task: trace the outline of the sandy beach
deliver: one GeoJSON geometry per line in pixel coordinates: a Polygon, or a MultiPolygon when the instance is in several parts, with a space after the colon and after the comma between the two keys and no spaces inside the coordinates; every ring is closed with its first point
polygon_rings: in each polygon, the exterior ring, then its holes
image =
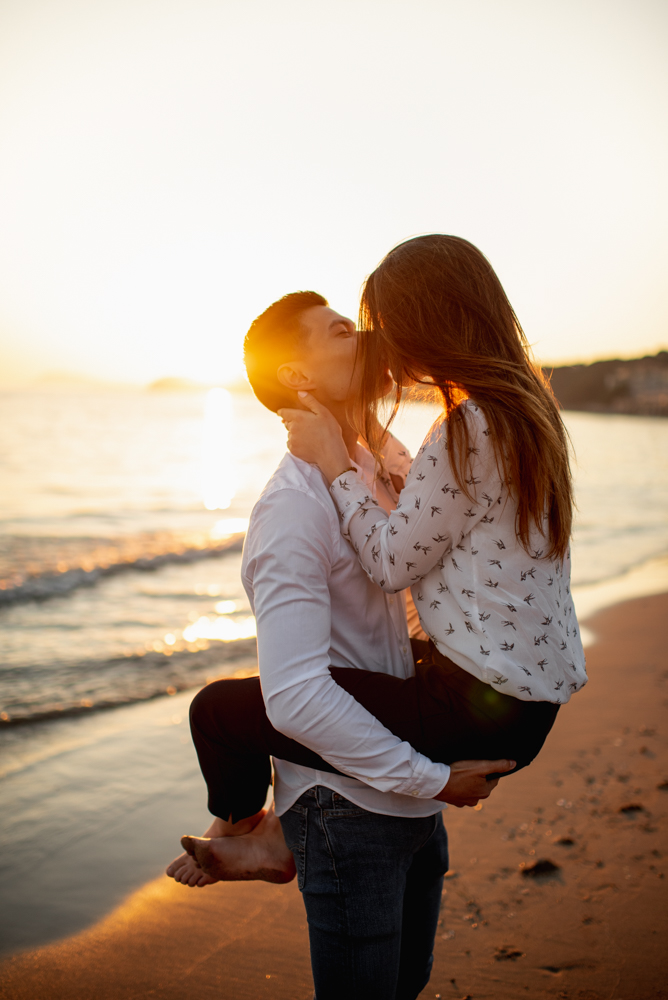
{"type": "MultiPolygon", "coordinates": [[[[589,686],[562,712],[540,760],[505,784],[477,811],[448,809],[445,816],[451,844],[451,868],[446,883],[432,979],[422,996],[479,1000],[525,997],[631,1000],[667,997],[665,950],[668,916],[665,875],[668,798],[668,743],[663,722],[668,701],[666,653],[668,594],[633,599],[595,614],[586,623],[597,639],[588,651],[589,686]]],[[[220,997],[232,1000],[266,996],[298,1000],[312,997],[305,918],[296,885],[225,884],[192,891],[161,877],[132,894],[110,915],[87,930],[56,943],[16,955],[0,966],[0,996],[17,1000],[83,998],[155,998],[220,997]]]]}
{"type": "MultiPolygon", "coordinates": [[[[388,780],[412,816],[427,771],[328,685],[327,663],[391,671],[385,689],[412,671],[409,633],[427,635],[488,683],[487,709],[504,711],[494,694],[566,699],[537,761],[495,784],[491,798],[462,810],[429,799],[449,837],[429,911],[437,927],[427,1000],[668,1000],[668,349],[666,140],[668,0],[328,2],[301,0],[0,0],[0,1000],[315,1000],[308,933],[316,940],[316,910],[307,918],[299,885],[315,884],[313,822],[298,883],[226,882],[190,889],[164,874],[213,822],[190,724],[192,701],[207,684],[259,676],[273,722],[327,754],[352,753],[369,784],[358,800],[381,810],[388,780]]],[[[358,886],[375,918],[348,929],[383,923],[400,838],[348,833],[358,886]]],[[[362,1000],[390,1000],[376,966],[362,1000]]],[[[419,937],[421,924],[407,892],[403,926],[419,937]]],[[[347,982],[339,989],[329,965],[334,1000],[354,1000],[347,982]]],[[[331,830],[326,831],[338,878],[345,870],[331,830]]],[[[268,771],[259,799],[275,801],[268,771]]]]}

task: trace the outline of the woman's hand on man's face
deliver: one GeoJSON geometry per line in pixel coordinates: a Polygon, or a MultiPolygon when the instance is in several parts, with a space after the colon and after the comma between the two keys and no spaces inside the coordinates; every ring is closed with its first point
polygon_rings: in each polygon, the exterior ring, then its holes
{"type": "Polygon", "coordinates": [[[288,448],[293,455],[309,463],[318,465],[329,484],[350,465],[350,459],[339,423],[329,410],[308,393],[300,391],[298,394],[306,410],[280,409],[278,413],[288,430],[288,448]]]}

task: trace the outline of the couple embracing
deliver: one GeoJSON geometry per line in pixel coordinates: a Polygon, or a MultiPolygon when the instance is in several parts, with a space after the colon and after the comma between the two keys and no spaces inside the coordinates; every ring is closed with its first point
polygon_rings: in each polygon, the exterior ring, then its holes
{"type": "Polygon", "coordinates": [[[414,1000],[429,980],[448,849],[441,813],[445,803],[470,807],[489,795],[501,778],[529,764],[538,754],[561,706],[586,683],[582,646],[570,592],[570,537],[573,503],[566,434],[552,394],[531,359],[522,329],[495,273],[481,252],[461,238],[434,234],[410,240],[393,249],[364,283],[359,330],[315,292],[295,292],[273,304],[252,324],[245,341],[246,369],[257,399],[285,420],[290,448],[253,509],[243,554],[242,576],[257,622],[259,678],[221,680],[206,686],[192,702],[191,729],[215,819],[203,837],[183,837],[185,852],[166,869],[178,882],[197,888],[221,880],[299,881],[307,914],[316,999],[414,1000]],[[395,413],[404,387],[429,384],[444,408],[413,461],[377,416],[379,403],[395,388],[395,413]],[[274,806],[263,810],[274,759],[274,806]]]}

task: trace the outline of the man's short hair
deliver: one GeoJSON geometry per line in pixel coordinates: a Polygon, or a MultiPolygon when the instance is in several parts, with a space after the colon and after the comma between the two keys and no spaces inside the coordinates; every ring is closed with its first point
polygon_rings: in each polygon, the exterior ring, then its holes
{"type": "Polygon", "coordinates": [[[258,400],[269,409],[275,412],[282,407],[295,406],[294,395],[276,378],[279,365],[292,360],[295,351],[307,340],[308,332],[301,323],[301,316],[306,310],[315,306],[327,306],[328,302],[321,294],[311,291],[298,291],[286,295],[271,305],[254,320],[246,335],[244,342],[244,361],[249,381],[258,400]]]}

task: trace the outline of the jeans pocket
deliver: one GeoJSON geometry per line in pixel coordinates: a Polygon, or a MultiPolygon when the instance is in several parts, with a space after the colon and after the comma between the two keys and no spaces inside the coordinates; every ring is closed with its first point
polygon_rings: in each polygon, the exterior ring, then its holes
{"type": "Polygon", "coordinates": [[[338,817],[342,818],[368,815],[368,811],[358,806],[339,793],[333,792],[331,798],[331,808],[326,808],[322,810],[325,817],[338,817]]]}
{"type": "Polygon", "coordinates": [[[308,809],[297,803],[280,817],[281,824],[286,843],[293,855],[297,871],[298,887],[303,892],[306,873],[306,846],[308,809]]]}

